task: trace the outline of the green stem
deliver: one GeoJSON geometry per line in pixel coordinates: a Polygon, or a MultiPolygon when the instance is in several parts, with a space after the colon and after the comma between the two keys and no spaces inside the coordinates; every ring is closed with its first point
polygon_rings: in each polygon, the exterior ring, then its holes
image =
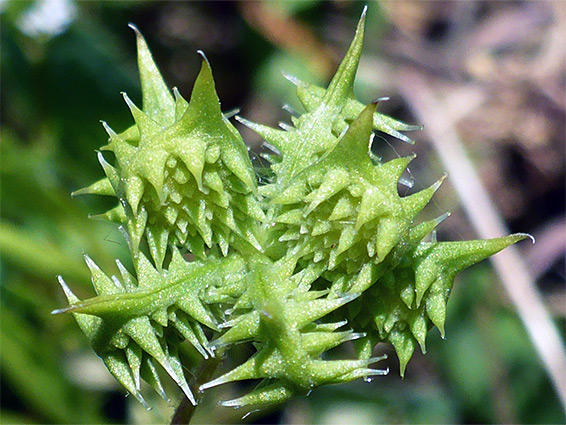
{"type": "MultiPolygon", "coordinates": [[[[204,393],[199,391],[199,387],[204,383],[208,382],[224,358],[224,349],[218,349],[215,356],[203,362],[194,378],[191,380],[190,387],[198,404],[203,397],[204,393]]],[[[197,407],[194,405],[184,396],[176,410],[171,420],[171,425],[188,425],[192,418],[197,407]]]]}

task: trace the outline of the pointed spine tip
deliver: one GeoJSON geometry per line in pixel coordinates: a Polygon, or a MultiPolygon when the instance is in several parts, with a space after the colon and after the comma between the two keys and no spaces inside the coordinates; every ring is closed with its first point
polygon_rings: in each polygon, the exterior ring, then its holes
{"type": "MultiPolygon", "coordinates": [[[[77,298],[66,283],[61,275],[57,275],[57,279],[67,298],[69,302],[73,302],[78,299],[77,298]]],[[[68,306],[60,309],[56,309],[52,311],[51,312],[52,315],[56,315],[66,313],[72,310],[74,306],[68,306]]]]}
{"type": "Polygon", "coordinates": [[[367,14],[368,7],[369,6],[365,5],[360,16],[360,18],[357,25],[355,39],[359,37],[363,37],[363,35],[365,27],[365,22],[367,14]]]}
{"type": "Polygon", "coordinates": [[[252,122],[244,118],[239,115],[237,115],[233,118],[241,124],[250,129],[255,131],[256,127],[255,123],[252,122]]]}
{"type": "Polygon", "coordinates": [[[371,102],[372,104],[377,106],[378,104],[382,102],[389,101],[390,99],[390,97],[381,97],[376,99],[371,102]]]}
{"type": "Polygon", "coordinates": [[[223,407],[232,407],[236,409],[237,409],[243,406],[242,401],[239,399],[235,399],[231,400],[219,401],[218,404],[223,407]]]}
{"type": "Polygon", "coordinates": [[[186,382],[182,385],[180,385],[182,390],[187,398],[193,406],[197,406],[197,402],[194,396],[190,390],[190,389],[186,383],[186,382]]]}
{"type": "MultiPolygon", "coordinates": [[[[135,121],[137,117],[139,119],[141,111],[129,97],[126,92],[122,92],[119,94],[121,94],[135,121]]],[[[139,128],[139,123],[138,126],[139,128]]]]}
{"type": "Polygon", "coordinates": [[[122,96],[127,105],[130,109],[137,109],[136,105],[133,102],[129,97],[126,92],[120,92],[120,93],[122,96]]]}
{"type": "Polygon", "coordinates": [[[237,107],[223,113],[224,117],[224,118],[229,119],[236,116],[241,112],[241,108],[237,107]]]}
{"type": "Polygon", "coordinates": [[[432,186],[433,190],[434,191],[436,192],[440,186],[441,186],[444,181],[448,176],[447,172],[446,174],[445,172],[442,177],[437,180],[432,186]]]}
{"type": "Polygon", "coordinates": [[[151,411],[152,409],[152,407],[148,404],[139,391],[135,391],[135,392],[130,391],[130,395],[131,393],[136,399],[147,411],[151,411]]]}
{"type": "Polygon", "coordinates": [[[289,81],[296,86],[299,86],[301,83],[301,81],[297,78],[287,73],[282,71],[282,73],[283,77],[289,81]]]}
{"type": "Polygon", "coordinates": [[[531,240],[532,244],[535,244],[536,242],[536,240],[534,236],[530,234],[526,233],[518,233],[515,235],[522,237],[522,239],[527,239],[527,238],[531,240]]]}
{"type": "Polygon", "coordinates": [[[199,387],[199,392],[203,392],[206,390],[222,384],[226,382],[222,377],[210,381],[203,384],[199,387]]]}
{"type": "Polygon", "coordinates": [[[128,22],[128,27],[134,31],[136,35],[137,36],[141,36],[141,33],[137,27],[134,23],[130,22],[129,24],[128,22]]]}
{"type": "Polygon", "coordinates": [[[297,117],[299,114],[288,104],[283,104],[281,108],[285,111],[287,112],[291,115],[295,117],[297,117]]]}
{"type": "Polygon", "coordinates": [[[203,61],[203,63],[206,63],[208,67],[210,67],[210,63],[209,63],[208,59],[205,54],[202,50],[197,50],[197,55],[198,53],[201,57],[203,61]]]}
{"type": "Polygon", "coordinates": [[[451,216],[451,214],[450,212],[446,212],[437,218],[436,219],[436,225],[438,225],[451,216]]]}
{"type": "Polygon", "coordinates": [[[83,254],[84,259],[87,265],[91,270],[94,269],[98,269],[98,267],[95,263],[87,254],[83,254]]]}
{"type": "Polygon", "coordinates": [[[382,356],[376,357],[372,357],[367,360],[367,363],[368,365],[379,362],[388,358],[387,354],[383,354],[382,356]]]}
{"type": "Polygon", "coordinates": [[[61,275],[57,275],[57,279],[65,294],[68,295],[73,295],[72,291],[66,283],[61,275]]]}
{"type": "Polygon", "coordinates": [[[104,169],[106,169],[106,167],[111,167],[111,166],[105,159],[102,153],[103,152],[98,151],[97,154],[97,159],[104,169]]]}
{"type": "Polygon", "coordinates": [[[100,121],[104,129],[110,138],[116,137],[117,135],[115,131],[110,128],[110,127],[105,121],[101,120],[100,121]]]}
{"type": "Polygon", "coordinates": [[[345,337],[343,342],[356,340],[359,339],[364,338],[368,335],[367,334],[366,332],[351,332],[345,337]]]}

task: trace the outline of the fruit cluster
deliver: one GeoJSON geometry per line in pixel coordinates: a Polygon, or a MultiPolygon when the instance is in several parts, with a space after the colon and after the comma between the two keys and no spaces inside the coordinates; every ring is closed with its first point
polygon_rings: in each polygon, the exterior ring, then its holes
{"type": "Polygon", "coordinates": [[[361,53],[365,18],[363,14],[349,50],[327,90],[289,77],[297,86],[297,94],[306,111],[280,130],[236,118],[262,136],[272,151],[269,173],[260,186],[241,135],[222,113],[209,65],[205,55],[189,103],[174,89],[170,94],[141,34],[136,29],[143,102],[141,110],[124,94],[136,125],[119,134],[104,124],[110,140],[98,157],[107,177],[77,193],[115,196],[119,205],[100,216],[120,223],[129,245],[135,269],[133,275],[118,261],[120,276],[107,276],[87,257],[97,297],[80,301],[60,278],[70,305],[58,312],[72,312],[94,349],[118,381],[141,402],[140,381],[144,380],[166,399],[155,365],[160,365],[182,389],[189,400],[196,403],[182,369],[196,367],[181,359],[178,353],[180,344],[187,340],[206,361],[240,342],[253,342],[256,351],[245,363],[201,386],[201,390],[232,381],[255,379],[261,382],[253,391],[237,399],[223,402],[227,407],[258,406],[282,402],[324,384],[338,383],[387,372],[369,367],[380,359],[371,356],[377,342],[390,341],[398,354],[402,374],[417,345],[425,352],[425,337],[433,325],[443,333],[447,302],[456,273],[526,237],[521,234],[490,240],[454,242],[427,242],[423,241],[446,216],[417,224],[416,217],[428,203],[441,182],[404,198],[398,194],[398,182],[413,156],[384,162],[370,153],[374,129],[411,143],[411,139],[399,132],[417,129],[376,112],[377,101],[365,107],[354,98],[353,85],[361,53]],[[344,342],[353,340],[358,358],[347,360],[326,360],[322,354],[344,342]],[[113,166],[105,157],[105,150],[113,153],[113,166]]]}

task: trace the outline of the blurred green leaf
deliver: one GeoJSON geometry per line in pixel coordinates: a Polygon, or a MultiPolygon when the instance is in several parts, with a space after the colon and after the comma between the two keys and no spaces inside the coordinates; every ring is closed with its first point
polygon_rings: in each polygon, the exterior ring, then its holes
{"type": "Polygon", "coordinates": [[[11,310],[9,306],[3,303],[0,333],[2,341],[1,364],[3,372],[12,389],[23,397],[29,407],[33,409],[40,420],[55,423],[97,423],[102,421],[96,405],[76,391],[76,388],[61,376],[62,364],[58,360],[57,345],[49,342],[49,335],[42,335],[21,320],[15,311],[11,310]]]}

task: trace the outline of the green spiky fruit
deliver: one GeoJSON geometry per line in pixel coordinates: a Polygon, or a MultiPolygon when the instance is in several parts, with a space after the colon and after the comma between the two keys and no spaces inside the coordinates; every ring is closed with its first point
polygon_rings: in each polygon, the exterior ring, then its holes
{"type": "Polygon", "coordinates": [[[111,141],[104,149],[112,151],[116,159],[116,166],[111,165],[99,154],[107,178],[78,193],[116,194],[121,203],[116,209],[106,213],[107,217],[115,216],[127,226],[132,251],[136,256],[142,237],[146,240],[156,265],[161,267],[169,245],[185,247],[200,258],[205,258],[205,250],[216,244],[225,256],[231,244],[248,243],[261,250],[254,234],[254,222],[265,218],[255,195],[257,191],[256,181],[246,147],[239,133],[223,115],[215,90],[210,66],[203,53],[202,69],[197,78],[189,103],[175,89],[173,97],[162,80],[144,40],[138,31],[139,64],[143,95],[143,110],[139,110],[125,93],[124,98],[135,120],[135,126],[118,135],[103,122],[111,141]]]}
{"type": "Polygon", "coordinates": [[[102,153],[98,156],[107,177],[76,193],[116,196],[119,206],[98,217],[118,221],[125,230],[135,269],[133,275],[118,262],[120,277],[106,275],[87,257],[97,297],[80,301],[60,278],[70,305],[56,312],[71,312],[96,352],[119,382],[144,404],[139,385],[143,378],[165,398],[156,366],[163,368],[195,405],[197,401],[183,371],[198,368],[199,360],[188,361],[178,355],[180,344],[188,342],[205,362],[241,342],[251,342],[256,351],[243,364],[201,385],[200,390],[239,380],[260,380],[260,384],[248,394],[222,403],[227,407],[262,406],[282,402],[324,384],[339,383],[387,372],[370,366],[380,359],[370,356],[377,342],[391,342],[399,358],[402,375],[417,345],[424,351],[427,332],[435,325],[444,336],[446,305],[456,273],[528,236],[521,234],[491,240],[456,242],[423,242],[447,215],[418,224],[418,216],[438,188],[442,179],[427,189],[402,198],[396,189],[402,174],[414,156],[383,162],[371,154],[373,130],[383,131],[406,142],[413,142],[399,131],[419,129],[377,113],[377,101],[365,107],[354,98],[353,86],[362,48],[365,12],[349,50],[327,90],[290,78],[306,111],[281,131],[237,117],[240,122],[259,133],[278,155],[271,156],[271,178],[260,187],[245,145],[237,130],[222,114],[209,63],[204,57],[189,103],[175,90],[170,94],[140,33],[136,29],[143,102],[141,110],[124,94],[136,124],[119,135],[104,124],[111,141],[103,148],[113,153],[114,165],[102,153]],[[325,352],[347,341],[354,341],[357,358],[325,361],[325,352]]]}

